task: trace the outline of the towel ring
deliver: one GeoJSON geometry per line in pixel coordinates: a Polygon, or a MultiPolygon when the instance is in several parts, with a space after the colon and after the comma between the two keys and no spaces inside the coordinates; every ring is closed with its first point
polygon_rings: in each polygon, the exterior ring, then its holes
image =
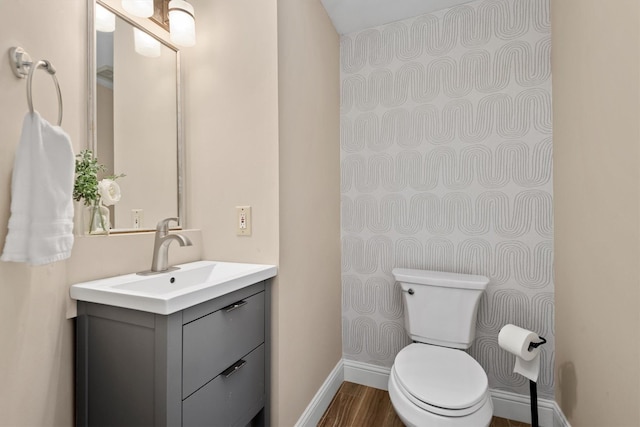
{"type": "Polygon", "coordinates": [[[55,74],[56,70],[48,60],[38,60],[30,66],[27,83],[27,99],[30,113],[34,113],[32,94],[32,78],[34,73],[38,68],[42,68],[48,72],[52,77],[56,88],[58,100],[58,106],[59,108],[57,125],[60,126],[62,122],[63,112],[63,104],[61,91],[59,83],[55,74]]]}

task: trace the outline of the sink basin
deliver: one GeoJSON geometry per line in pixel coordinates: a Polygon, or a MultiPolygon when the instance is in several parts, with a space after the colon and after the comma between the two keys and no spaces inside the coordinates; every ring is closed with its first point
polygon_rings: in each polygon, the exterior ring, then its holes
{"type": "Polygon", "coordinates": [[[199,261],[176,266],[178,270],[147,276],[131,274],[96,280],[72,285],[70,292],[72,298],[83,301],[104,304],[167,315],[218,297],[275,276],[278,269],[272,265],[253,264],[207,261],[199,261]]]}

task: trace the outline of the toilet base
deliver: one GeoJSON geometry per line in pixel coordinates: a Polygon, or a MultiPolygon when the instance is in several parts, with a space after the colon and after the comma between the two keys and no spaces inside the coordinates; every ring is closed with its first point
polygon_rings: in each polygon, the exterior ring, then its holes
{"type": "Polygon", "coordinates": [[[389,379],[388,388],[390,398],[395,411],[406,426],[411,427],[489,427],[493,416],[493,407],[491,398],[487,399],[485,404],[475,412],[469,415],[461,417],[446,417],[426,411],[410,402],[403,394],[393,375],[390,375],[389,379]]]}

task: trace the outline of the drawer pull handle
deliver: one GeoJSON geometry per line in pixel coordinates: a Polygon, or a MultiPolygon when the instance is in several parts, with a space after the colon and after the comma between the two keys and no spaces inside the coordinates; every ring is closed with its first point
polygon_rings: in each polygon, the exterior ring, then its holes
{"type": "Polygon", "coordinates": [[[248,303],[244,300],[241,300],[223,308],[222,310],[226,311],[224,312],[229,312],[241,307],[248,303]]]}
{"type": "Polygon", "coordinates": [[[223,375],[226,379],[235,373],[246,364],[246,361],[241,359],[232,366],[228,368],[220,374],[223,375]]]}

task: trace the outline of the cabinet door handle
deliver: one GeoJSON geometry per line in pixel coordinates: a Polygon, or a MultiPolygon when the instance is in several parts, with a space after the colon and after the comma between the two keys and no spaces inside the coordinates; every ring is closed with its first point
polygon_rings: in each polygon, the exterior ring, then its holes
{"type": "Polygon", "coordinates": [[[220,374],[227,378],[235,373],[246,364],[245,360],[240,359],[239,361],[238,361],[233,365],[225,370],[220,374]]]}
{"type": "Polygon", "coordinates": [[[243,300],[241,300],[223,308],[221,309],[225,311],[225,312],[229,312],[241,307],[246,304],[247,304],[247,301],[243,300]]]}

